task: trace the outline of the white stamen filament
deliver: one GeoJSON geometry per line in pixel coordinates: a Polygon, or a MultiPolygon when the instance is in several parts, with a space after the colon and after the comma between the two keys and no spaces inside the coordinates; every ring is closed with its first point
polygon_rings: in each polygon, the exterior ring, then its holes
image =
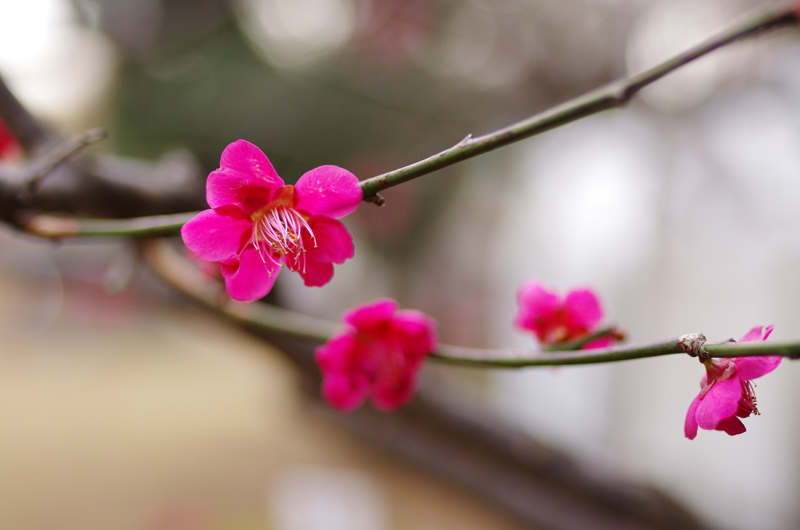
{"type": "MultiPolygon", "coordinates": [[[[316,238],[307,221],[295,209],[285,206],[278,206],[268,210],[255,221],[251,241],[254,247],[258,252],[264,264],[268,265],[267,259],[274,265],[281,267],[281,258],[285,255],[294,255],[293,263],[287,263],[290,269],[306,272],[306,265],[305,248],[302,235],[302,229],[306,230],[314,241],[314,246],[317,246],[316,238]]],[[[270,272],[270,277],[275,268],[271,267],[270,272]]]]}

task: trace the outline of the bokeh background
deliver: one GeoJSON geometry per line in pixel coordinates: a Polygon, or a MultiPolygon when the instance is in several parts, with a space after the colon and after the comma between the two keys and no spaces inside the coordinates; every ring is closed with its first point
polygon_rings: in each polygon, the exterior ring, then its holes
{"type": "MultiPolygon", "coordinates": [[[[592,285],[602,297],[610,321],[628,331],[630,341],[649,341],[701,330],[711,340],[737,339],[755,325],[774,324],[776,341],[800,338],[800,33],[791,28],[728,47],[646,88],[626,109],[600,114],[387,191],[385,208],[365,204],[346,220],[358,250],[324,289],[306,289],[297,275],[281,274],[274,296],[283,305],[331,319],[356,304],[387,295],[438,318],[442,342],[479,346],[531,346],[532,338],[511,328],[517,285],[533,276],[556,289],[592,285]]],[[[111,136],[98,150],[140,160],[188,160],[203,172],[216,168],[223,147],[244,137],[262,148],[288,183],[320,164],[338,164],[364,179],[426,157],[461,140],[510,123],[626,73],[642,70],[711,34],[761,2],[740,0],[55,0],[0,1],[0,73],[31,112],[67,133],[102,125],[111,136]]],[[[135,249],[123,242],[48,245],[5,228],[0,235],[0,526],[7,528],[282,529],[515,528],[515,521],[425,475],[418,475],[338,427],[299,396],[292,370],[271,348],[173,296],[138,266],[135,249]]],[[[675,357],[596,367],[491,372],[427,365],[422,383],[614,474],[657,486],[711,523],[722,528],[791,529],[800,525],[799,366],[789,361],[757,384],[761,416],[745,420],[749,432],[736,438],[704,431],[691,443],[683,437],[683,418],[703,372],[695,360],[675,357]]],[[[203,184],[166,171],[154,185],[201,190],[203,184]]]]}

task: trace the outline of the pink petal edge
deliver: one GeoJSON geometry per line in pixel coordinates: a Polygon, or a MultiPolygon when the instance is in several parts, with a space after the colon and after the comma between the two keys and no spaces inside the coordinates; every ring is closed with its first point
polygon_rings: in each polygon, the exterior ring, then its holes
{"type": "Polygon", "coordinates": [[[699,402],[696,413],[696,417],[699,427],[708,430],[716,429],[720,422],[727,418],[734,416],[738,409],[738,403],[742,395],[741,384],[740,379],[735,376],[723,381],[716,381],[703,399],[699,402]]]}
{"type": "Polygon", "coordinates": [[[687,412],[684,428],[685,436],[692,441],[697,435],[698,431],[698,423],[696,417],[696,412],[700,402],[699,396],[696,396],[691,403],[687,412]]]}
{"type": "Polygon", "coordinates": [[[228,145],[222,153],[220,164],[221,168],[229,168],[246,175],[256,181],[263,185],[271,188],[284,186],[284,182],[279,176],[270,162],[262,150],[255,145],[245,140],[241,139],[228,145]]]}
{"type": "Polygon", "coordinates": [[[350,172],[337,166],[325,165],[309,171],[300,178],[295,186],[299,199],[295,207],[312,215],[320,215],[337,219],[355,211],[363,199],[363,192],[360,187],[358,179],[350,172]]]}
{"type": "MultiPolygon", "coordinates": [[[[224,215],[214,210],[204,210],[181,227],[181,236],[186,246],[201,258],[210,261],[222,261],[239,254],[254,225],[249,220],[228,215],[224,215]]],[[[224,210],[231,212],[230,208],[224,210]]]]}
{"type": "Polygon", "coordinates": [[[235,271],[223,264],[222,270],[228,294],[235,300],[249,302],[259,299],[269,293],[280,270],[277,266],[269,263],[265,266],[258,252],[252,248],[248,248],[241,254],[239,264],[235,271]],[[270,264],[273,268],[270,277],[270,264]]]}
{"type": "Polygon", "coordinates": [[[564,306],[567,312],[567,324],[570,328],[579,327],[584,327],[591,330],[603,317],[603,312],[596,294],[590,289],[577,289],[569,292],[564,301],[564,306]]]}
{"type": "Polygon", "coordinates": [[[343,322],[352,326],[361,331],[369,330],[391,319],[394,315],[398,308],[398,304],[395,300],[387,298],[382,298],[369,303],[358,306],[344,313],[341,318],[343,322]]]}

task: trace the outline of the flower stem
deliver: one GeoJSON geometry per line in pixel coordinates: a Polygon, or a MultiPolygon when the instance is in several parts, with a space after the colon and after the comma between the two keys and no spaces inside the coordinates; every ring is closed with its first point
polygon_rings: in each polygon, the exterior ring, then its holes
{"type": "Polygon", "coordinates": [[[377,195],[381,191],[468,159],[608,109],[623,107],[641,89],[682,66],[704,55],[744,37],[772,28],[798,22],[794,4],[788,6],[784,4],[776,5],[772,4],[750,13],[710,39],[638,75],[627,76],[597,88],[587,93],[564,102],[533,116],[488,134],[474,138],[470,134],[457,144],[439,153],[407,166],[365,180],[360,183],[366,201],[382,204],[382,199],[377,195]]]}

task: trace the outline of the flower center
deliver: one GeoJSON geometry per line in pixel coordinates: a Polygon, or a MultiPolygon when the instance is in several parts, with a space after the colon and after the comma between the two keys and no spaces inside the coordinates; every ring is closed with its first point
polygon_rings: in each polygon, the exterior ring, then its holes
{"type": "Polygon", "coordinates": [[[757,403],[752,382],[750,381],[741,381],[742,395],[738,403],[738,409],[736,415],[743,418],[747,417],[752,414],[761,415],[757,408],[757,403]]]}
{"type": "Polygon", "coordinates": [[[403,344],[389,336],[389,330],[383,329],[378,338],[371,337],[364,335],[360,339],[368,346],[369,356],[365,361],[365,370],[374,384],[380,380],[383,387],[402,391],[408,384],[411,369],[407,358],[403,351],[403,344]]]}
{"type": "MultiPolygon", "coordinates": [[[[256,214],[254,222],[254,227],[251,240],[254,247],[259,253],[263,263],[281,266],[281,257],[288,256],[286,264],[292,270],[305,272],[306,260],[305,254],[306,250],[302,232],[304,230],[312,237],[316,248],[316,240],[314,234],[305,218],[291,207],[282,205],[271,206],[264,211],[256,214]]],[[[270,276],[275,268],[270,267],[270,276]]]]}

